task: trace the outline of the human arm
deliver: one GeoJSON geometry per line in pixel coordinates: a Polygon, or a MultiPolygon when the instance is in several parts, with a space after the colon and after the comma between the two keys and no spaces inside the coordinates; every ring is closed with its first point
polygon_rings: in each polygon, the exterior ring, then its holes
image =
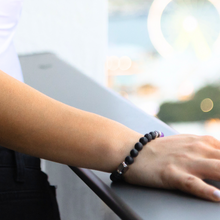
{"type": "Polygon", "coordinates": [[[122,159],[123,152],[128,153],[123,148],[128,146],[141,135],[120,124],[111,120],[92,113],[86,112],[66,105],[48,97],[28,86],[14,79],[1,71],[0,76],[0,101],[1,105],[0,112],[0,145],[15,150],[31,155],[66,164],[111,172],[119,164],[122,159]]]}
{"type": "MultiPolygon", "coordinates": [[[[0,122],[6,129],[0,129],[0,145],[36,156],[71,165],[101,170],[111,172],[122,162],[134,145],[142,135],[135,132],[118,123],[100,116],[72,108],[47,97],[27,86],[10,78],[3,73],[4,77],[0,76],[0,91],[4,93],[0,98],[3,107],[0,111],[0,122]]],[[[176,136],[168,137],[155,140],[149,143],[140,153],[125,175],[125,179],[130,183],[154,187],[171,188],[177,188],[197,195],[204,198],[213,199],[211,195],[216,188],[206,185],[206,191],[194,191],[194,189],[200,189],[205,186],[200,182],[189,181],[193,186],[186,184],[186,189],[179,187],[188,181],[188,175],[194,178],[202,171],[205,164],[202,162],[200,168],[197,164],[197,160],[202,158],[207,153],[209,148],[214,150],[216,146],[212,143],[212,139],[205,141],[205,138],[189,135],[178,135],[176,136]],[[174,168],[178,172],[173,172],[174,168]],[[200,146],[203,144],[206,148],[200,146]],[[194,149],[198,149],[197,153],[194,149]],[[205,193],[209,190],[209,194],[205,193]]],[[[204,177],[212,172],[214,178],[218,178],[217,172],[210,168],[204,172],[204,177]]],[[[216,165],[219,161],[212,161],[210,156],[208,161],[212,165],[216,165]]]]}

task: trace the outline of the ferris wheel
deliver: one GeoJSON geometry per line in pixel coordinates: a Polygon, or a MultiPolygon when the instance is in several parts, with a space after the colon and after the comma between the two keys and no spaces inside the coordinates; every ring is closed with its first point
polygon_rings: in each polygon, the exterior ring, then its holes
{"type": "Polygon", "coordinates": [[[160,55],[167,58],[179,53],[183,52],[189,48],[193,49],[198,58],[202,60],[209,58],[213,50],[220,50],[220,0],[154,0],[151,6],[148,17],[148,29],[150,38],[153,45],[160,55]]]}

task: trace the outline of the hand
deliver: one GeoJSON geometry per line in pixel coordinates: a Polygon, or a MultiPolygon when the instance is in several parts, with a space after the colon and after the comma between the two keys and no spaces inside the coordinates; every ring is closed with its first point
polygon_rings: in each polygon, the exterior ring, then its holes
{"type": "Polygon", "coordinates": [[[168,136],[170,137],[158,138],[145,145],[142,151],[140,151],[138,156],[133,164],[129,166],[129,169],[124,176],[126,181],[133,184],[154,187],[170,189],[178,189],[205,199],[216,201],[220,201],[220,191],[216,188],[207,184],[202,180],[205,179],[220,180],[220,141],[210,136],[181,135],[168,136]]]}

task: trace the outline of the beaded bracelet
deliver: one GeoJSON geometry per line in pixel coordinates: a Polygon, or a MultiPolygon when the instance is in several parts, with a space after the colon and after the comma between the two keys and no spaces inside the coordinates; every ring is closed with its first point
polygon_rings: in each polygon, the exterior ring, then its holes
{"type": "Polygon", "coordinates": [[[134,145],[134,147],[130,152],[130,156],[127,156],[123,162],[118,166],[117,170],[113,172],[110,176],[110,178],[113,182],[117,182],[122,181],[123,177],[123,173],[124,174],[127,172],[128,168],[128,166],[132,164],[134,162],[134,158],[138,156],[139,152],[140,151],[142,150],[144,145],[145,145],[152,140],[156,139],[154,138],[164,137],[164,135],[162,132],[158,131],[153,131],[155,132],[151,132],[144,135],[144,137],[141,137],[138,142],[134,145]]]}

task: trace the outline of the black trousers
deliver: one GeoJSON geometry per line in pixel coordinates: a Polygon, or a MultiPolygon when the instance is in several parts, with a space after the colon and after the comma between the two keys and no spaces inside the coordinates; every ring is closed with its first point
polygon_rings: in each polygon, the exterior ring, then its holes
{"type": "Polygon", "coordinates": [[[3,220],[60,220],[59,212],[55,192],[55,188],[49,185],[48,179],[46,174],[41,171],[40,166],[40,159],[33,157],[0,147],[0,219],[3,220]]]}

